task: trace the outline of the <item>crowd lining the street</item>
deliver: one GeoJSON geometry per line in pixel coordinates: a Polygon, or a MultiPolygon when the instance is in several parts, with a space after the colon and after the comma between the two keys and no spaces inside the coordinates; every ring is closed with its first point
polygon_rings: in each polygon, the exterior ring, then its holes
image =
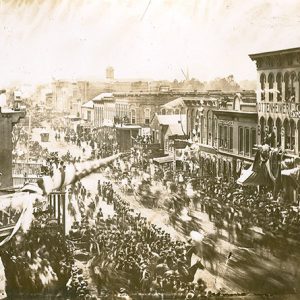
{"type": "MultiPolygon", "coordinates": [[[[253,245],[259,249],[268,249],[274,255],[292,252],[299,248],[300,234],[299,230],[300,220],[299,208],[292,203],[288,203],[280,196],[275,200],[270,192],[265,189],[258,190],[252,187],[241,187],[227,180],[208,176],[199,176],[196,170],[189,172],[179,171],[175,178],[171,167],[156,166],[140,149],[133,149],[128,159],[118,159],[112,166],[102,170],[112,181],[102,182],[98,181],[98,193],[94,196],[79,182],[70,188],[68,195],[70,195],[68,209],[74,220],[69,237],[65,238],[55,226],[46,225],[48,214],[37,216],[31,229],[24,237],[25,242],[21,248],[13,242],[0,251],[10,275],[8,290],[15,291],[19,290],[24,293],[47,292],[54,290],[66,289],[66,294],[73,298],[90,299],[88,284],[82,274],[82,270],[76,266],[72,251],[74,247],[86,252],[92,258],[90,271],[97,286],[99,295],[135,293],[176,293],[181,297],[192,299],[211,296],[211,292],[206,291],[205,281],[199,279],[197,283],[193,282],[195,270],[204,268],[199,260],[191,267],[191,252],[192,244],[173,240],[167,232],[148,222],[139,214],[134,213],[127,202],[114,191],[112,180],[123,187],[123,193],[133,192],[142,203],[143,199],[151,201],[160,197],[151,190],[158,182],[165,186],[171,197],[162,202],[160,198],[151,208],[163,207],[166,202],[169,209],[171,223],[176,227],[176,222],[172,222],[172,217],[180,214],[184,207],[190,211],[200,211],[208,214],[209,220],[213,222],[218,234],[226,236],[229,242],[239,245],[253,245]],[[114,207],[114,215],[104,216],[99,204],[101,200],[114,207]],[[73,205],[71,199],[74,195],[78,211],[73,205]],[[148,199],[146,194],[153,194],[148,199]]],[[[91,158],[106,157],[118,152],[118,145],[110,134],[104,133],[106,142],[100,142],[99,133],[79,133],[66,129],[62,131],[58,129],[54,138],[59,141],[63,136],[66,143],[72,143],[82,148],[92,147],[91,158]]],[[[44,174],[51,175],[54,164],[63,168],[65,164],[82,160],[68,153],[63,157],[59,157],[57,153],[47,154],[44,174]]],[[[140,143],[151,143],[150,139],[137,137],[140,143]]]]}

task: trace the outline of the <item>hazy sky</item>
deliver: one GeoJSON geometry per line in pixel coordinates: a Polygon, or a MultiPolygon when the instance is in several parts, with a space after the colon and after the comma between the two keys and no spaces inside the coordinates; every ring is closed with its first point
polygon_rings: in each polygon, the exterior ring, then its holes
{"type": "Polygon", "coordinates": [[[190,76],[204,80],[232,74],[239,80],[256,78],[255,65],[247,55],[251,53],[300,46],[300,0],[283,0],[223,0],[108,0],[0,0],[0,60],[1,66],[0,85],[5,85],[13,81],[19,81],[33,83],[52,79],[104,78],[106,66],[111,65],[115,68],[115,78],[184,79],[180,69],[189,68],[190,76]]]}

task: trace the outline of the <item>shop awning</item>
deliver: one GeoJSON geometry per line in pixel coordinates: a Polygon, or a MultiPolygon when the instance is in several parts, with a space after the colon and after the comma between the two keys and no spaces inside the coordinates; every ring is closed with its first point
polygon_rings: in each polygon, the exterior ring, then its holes
{"type": "Polygon", "coordinates": [[[174,161],[174,157],[173,155],[169,155],[169,156],[154,158],[153,159],[154,162],[156,162],[160,164],[169,163],[174,161]]]}

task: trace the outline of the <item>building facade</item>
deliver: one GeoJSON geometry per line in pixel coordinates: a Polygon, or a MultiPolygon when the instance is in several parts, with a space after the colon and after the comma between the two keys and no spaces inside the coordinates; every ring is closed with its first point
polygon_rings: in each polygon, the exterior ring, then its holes
{"type": "Polygon", "coordinates": [[[189,142],[196,145],[199,150],[200,167],[202,175],[206,175],[234,177],[238,170],[244,162],[251,162],[253,159],[253,148],[256,143],[257,131],[257,122],[256,99],[255,92],[229,93],[224,93],[220,91],[210,91],[181,97],[161,107],[161,114],[172,114],[187,115],[187,120],[186,133],[189,138],[189,142]]]}
{"type": "Polygon", "coordinates": [[[116,100],[116,117],[120,119],[126,117],[131,124],[137,124],[137,125],[149,127],[152,119],[154,118],[155,114],[160,112],[161,106],[172,100],[176,97],[170,93],[141,93],[113,93],[116,100]]]}
{"type": "Polygon", "coordinates": [[[257,85],[259,89],[257,94],[258,116],[259,121],[258,130],[258,139],[259,145],[267,142],[274,147],[279,146],[286,151],[287,155],[298,156],[300,151],[300,94],[299,90],[300,70],[300,48],[282,50],[253,54],[249,55],[252,60],[256,62],[257,72],[257,85]]]}
{"type": "Polygon", "coordinates": [[[96,127],[107,126],[111,126],[114,124],[115,114],[115,101],[114,97],[112,93],[101,93],[101,94],[97,96],[92,100],[94,104],[94,126],[96,127]]]}
{"type": "Polygon", "coordinates": [[[19,122],[20,118],[25,118],[25,111],[15,111],[10,109],[2,108],[0,106],[0,131],[1,135],[0,156],[0,170],[1,174],[0,178],[1,188],[10,187],[13,185],[12,172],[12,152],[13,148],[12,141],[12,133],[13,125],[19,122]]]}
{"type": "Polygon", "coordinates": [[[251,93],[237,94],[225,104],[220,107],[220,104],[214,111],[214,115],[216,119],[217,128],[215,128],[216,139],[214,144],[217,146],[217,172],[219,177],[224,175],[235,178],[243,164],[252,162],[255,152],[255,146],[257,142],[257,120],[256,101],[255,92],[251,93]]]}

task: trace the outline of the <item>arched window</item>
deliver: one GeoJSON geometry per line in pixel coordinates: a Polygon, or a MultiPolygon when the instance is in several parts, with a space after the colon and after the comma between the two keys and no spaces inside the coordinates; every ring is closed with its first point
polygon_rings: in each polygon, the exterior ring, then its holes
{"type": "Polygon", "coordinates": [[[277,117],[276,124],[276,129],[277,133],[276,131],[277,139],[277,147],[280,147],[281,145],[281,135],[282,123],[280,119],[278,118],[277,117]]]}
{"type": "Polygon", "coordinates": [[[207,143],[210,144],[211,144],[212,140],[212,112],[209,110],[207,113],[207,143]]]}
{"type": "Polygon", "coordinates": [[[263,72],[260,77],[260,81],[261,93],[261,99],[262,101],[265,100],[265,90],[266,76],[263,72]]]}
{"type": "Polygon", "coordinates": [[[261,117],[260,121],[261,133],[261,139],[263,145],[265,141],[265,121],[264,117],[261,117]]]}
{"type": "Polygon", "coordinates": [[[240,97],[238,96],[237,95],[234,99],[233,105],[233,109],[237,111],[241,110],[240,109],[240,97]]]}
{"type": "Polygon", "coordinates": [[[274,77],[273,73],[270,73],[268,77],[269,91],[269,101],[273,101],[273,96],[274,90],[273,92],[274,84],[274,77]]]}
{"type": "Polygon", "coordinates": [[[175,114],[177,115],[180,114],[180,111],[177,107],[175,110],[175,114]]]}
{"type": "Polygon", "coordinates": [[[292,118],[290,121],[290,150],[293,150],[294,152],[295,148],[295,127],[296,125],[294,120],[292,118]]]}
{"type": "Polygon", "coordinates": [[[278,102],[282,101],[282,75],[279,71],[279,74],[278,72],[276,76],[277,90],[277,101],[280,101],[278,102]]]}
{"type": "Polygon", "coordinates": [[[146,108],[144,112],[145,114],[144,123],[147,125],[151,124],[150,123],[150,109],[148,108],[146,108]]]}
{"type": "Polygon", "coordinates": [[[276,145],[275,137],[275,133],[273,129],[274,125],[274,122],[272,118],[270,117],[269,116],[268,123],[268,142],[267,140],[268,144],[272,147],[275,147],[276,145]]]}
{"type": "Polygon", "coordinates": [[[134,124],[136,123],[136,110],[135,109],[131,109],[131,123],[134,124]]]}
{"type": "Polygon", "coordinates": [[[290,100],[293,102],[295,102],[295,88],[296,74],[293,72],[291,75],[291,80],[290,84],[291,94],[290,100]]]}
{"type": "Polygon", "coordinates": [[[201,115],[200,118],[200,128],[198,129],[199,133],[199,134],[201,137],[200,141],[201,141],[202,144],[204,141],[204,125],[205,119],[203,115],[201,115]]]}
{"type": "Polygon", "coordinates": [[[290,127],[290,123],[286,118],[283,124],[285,132],[285,149],[290,149],[291,147],[291,136],[290,127]]]}
{"type": "Polygon", "coordinates": [[[161,109],[161,114],[164,115],[166,114],[166,109],[164,108],[161,109]]]}
{"type": "Polygon", "coordinates": [[[291,93],[290,78],[290,73],[288,72],[287,71],[284,75],[285,91],[285,101],[289,101],[290,97],[291,97],[291,93]]]}
{"type": "Polygon", "coordinates": [[[194,137],[196,132],[195,123],[194,109],[192,109],[189,111],[190,117],[190,123],[191,137],[194,137]]]}

